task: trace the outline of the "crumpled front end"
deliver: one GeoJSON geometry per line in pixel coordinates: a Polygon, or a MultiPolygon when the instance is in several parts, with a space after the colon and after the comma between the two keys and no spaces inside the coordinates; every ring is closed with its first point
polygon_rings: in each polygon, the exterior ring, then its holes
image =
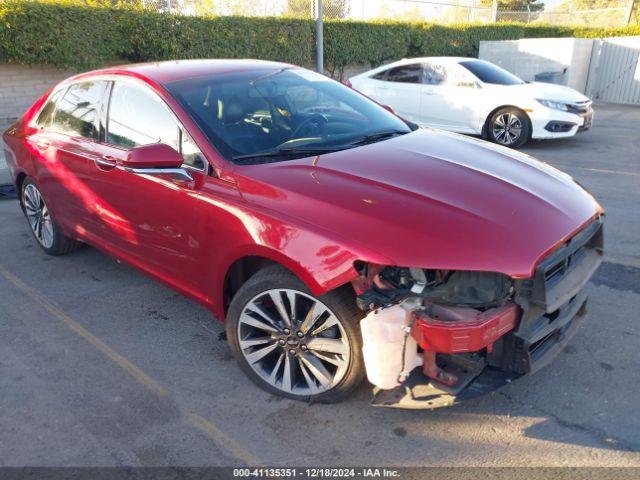
{"type": "Polygon", "coordinates": [[[357,265],[361,276],[354,282],[360,307],[368,313],[361,323],[365,363],[368,378],[374,386],[373,406],[431,409],[449,405],[473,398],[493,390],[523,375],[534,373],[550,362],[564,347],[577,330],[586,313],[587,298],[583,288],[601,263],[603,251],[603,227],[601,218],[597,218],[542,260],[531,279],[512,279],[500,273],[413,269],[365,264],[357,265]]]}

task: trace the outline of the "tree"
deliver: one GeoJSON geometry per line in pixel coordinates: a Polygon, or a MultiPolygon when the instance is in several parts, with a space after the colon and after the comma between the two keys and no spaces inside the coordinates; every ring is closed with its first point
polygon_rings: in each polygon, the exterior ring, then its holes
{"type": "Polygon", "coordinates": [[[498,10],[511,11],[529,11],[534,12],[544,10],[545,4],[536,0],[498,0],[498,10]]]}
{"type": "MultiPolygon", "coordinates": [[[[529,11],[534,12],[544,10],[545,4],[536,0],[498,0],[497,5],[498,11],[521,11],[525,12],[529,11]]],[[[494,4],[492,0],[479,0],[477,4],[478,7],[490,7],[494,4]]]]}
{"type": "Polygon", "coordinates": [[[624,25],[627,5],[627,0],[566,0],[549,11],[552,14],[562,14],[565,19],[564,23],[578,25],[606,27],[616,27],[624,25]]]}
{"type": "Polygon", "coordinates": [[[296,17],[309,17],[311,14],[311,0],[287,0],[287,4],[286,15],[296,17]]]}
{"type": "Polygon", "coordinates": [[[349,0],[323,0],[323,13],[325,18],[332,19],[346,18],[350,12],[350,4],[349,0]]]}
{"type": "MultiPolygon", "coordinates": [[[[272,14],[273,9],[269,5],[269,0],[171,0],[175,11],[183,10],[187,12],[191,11],[198,15],[231,16],[229,15],[240,16],[262,16],[272,14]]],[[[159,0],[165,3],[166,0],[159,0]]]]}
{"type": "MultiPolygon", "coordinates": [[[[347,17],[350,11],[350,0],[323,0],[323,17],[328,19],[345,18],[347,17]]],[[[287,6],[286,13],[288,16],[301,17],[309,17],[315,14],[315,10],[316,0],[287,0],[287,6]]]]}

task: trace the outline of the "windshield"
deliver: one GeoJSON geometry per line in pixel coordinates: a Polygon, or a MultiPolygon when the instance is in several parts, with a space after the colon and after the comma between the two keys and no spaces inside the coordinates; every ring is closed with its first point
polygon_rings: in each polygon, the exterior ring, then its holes
{"type": "Polygon", "coordinates": [[[473,74],[481,81],[488,84],[507,85],[513,85],[524,84],[523,80],[507,71],[489,62],[480,60],[470,60],[460,62],[461,65],[473,74]]]}
{"type": "Polygon", "coordinates": [[[408,133],[411,129],[401,120],[370,100],[347,87],[322,75],[304,69],[291,68],[279,70],[243,72],[183,80],[167,85],[167,89],[177,99],[223,156],[237,163],[248,163],[255,154],[257,161],[280,161],[327,151],[333,151],[382,140],[398,134],[408,133]]]}

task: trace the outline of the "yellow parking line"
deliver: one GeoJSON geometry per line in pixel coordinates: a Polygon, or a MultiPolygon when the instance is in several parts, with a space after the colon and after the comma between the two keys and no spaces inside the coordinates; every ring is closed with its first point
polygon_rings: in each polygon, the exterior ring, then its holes
{"type": "Polygon", "coordinates": [[[166,394],[165,390],[155,381],[119,353],[113,350],[98,338],[83,327],[58,307],[47,299],[39,292],[28,285],[5,268],[0,265],[0,274],[10,282],[17,288],[39,304],[52,315],[60,320],[70,329],[85,339],[117,365],[128,373],[143,385],[157,395],[162,396],[166,394]]]}
{"type": "MultiPolygon", "coordinates": [[[[87,330],[38,291],[28,285],[0,264],[0,274],[7,280],[32,300],[36,302],[53,316],[59,319],[70,329],[82,337],[117,365],[128,373],[141,384],[160,397],[167,395],[166,390],[134,364],[123,356],[109,347],[97,337],[87,330]]],[[[183,415],[195,426],[201,430],[219,446],[228,452],[235,458],[249,465],[253,466],[265,464],[261,460],[226,434],[216,426],[196,413],[182,411],[183,415]]]]}
{"type": "Polygon", "coordinates": [[[231,438],[213,424],[197,414],[193,412],[188,412],[187,415],[190,421],[213,438],[220,444],[224,445],[227,450],[236,458],[242,461],[248,465],[255,466],[264,464],[261,460],[231,438]]]}
{"type": "Polygon", "coordinates": [[[577,167],[583,170],[601,173],[615,174],[619,175],[632,176],[639,176],[640,178],[640,173],[634,172],[621,171],[617,170],[603,169],[584,167],[577,167]]]}

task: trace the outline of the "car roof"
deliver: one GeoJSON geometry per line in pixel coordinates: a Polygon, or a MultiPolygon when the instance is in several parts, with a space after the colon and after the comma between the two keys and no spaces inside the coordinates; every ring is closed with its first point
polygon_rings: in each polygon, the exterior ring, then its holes
{"type": "Polygon", "coordinates": [[[444,63],[458,63],[462,61],[474,60],[478,60],[477,58],[467,57],[462,57],[440,56],[433,57],[426,57],[406,58],[401,60],[402,62],[407,61],[407,62],[424,61],[436,61],[444,63]]]}
{"type": "Polygon", "coordinates": [[[434,56],[430,57],[425,57],[405,58],[397,61],[382,65],[370,70],[360,73],[352,78],[366,76],[383,71],[389,68],[416,63],[427,62],[435,62],[447,64],[459,63],[465,61],[483,61],[483,60],[471,57],[440,56],[434,56]]]}
{"type": "Polygon", "coordinates": [[[400,65],[416,63],[421,62],[434,62],[447,64],[458,63],[465,61],[481,61],[483,60],[471,57],[436,56],[426,57],[404,58],[398,61],[385,65],[380,67],[395,65],[400,65]]]}
{"type": "Polygon", "coordinates": [[[108,67],[73,76],[69,81],[82,78],[104,75],[125,75],[145,78],[155,83],[166,84],[186,79],[207,76],[213,76],[227,73],[249,71],[270,71],[293,66],[284,63],[250,59],[200,59],[196,60],[181,60],[143,63],[108,67]]]}

